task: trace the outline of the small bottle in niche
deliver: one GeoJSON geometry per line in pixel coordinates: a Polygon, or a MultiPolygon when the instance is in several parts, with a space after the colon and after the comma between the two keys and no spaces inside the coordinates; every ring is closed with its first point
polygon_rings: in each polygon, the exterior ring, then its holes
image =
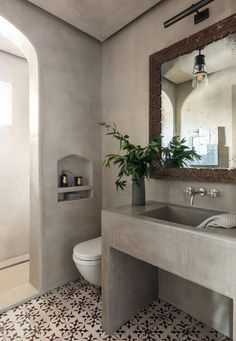
{"type": "Polygon", "coordinates": [[[78,186],[83,186],[83,177],[81,176],[77,176],[79,177],[75,177],[75,185],[78,186]]]}
{"type": "Polygon", "coordinates": [[[66,175],[64,171],[63,171],[60,177],[60,186],[63,187],[68,187],[68,178],[67,173],[66,175]]]}

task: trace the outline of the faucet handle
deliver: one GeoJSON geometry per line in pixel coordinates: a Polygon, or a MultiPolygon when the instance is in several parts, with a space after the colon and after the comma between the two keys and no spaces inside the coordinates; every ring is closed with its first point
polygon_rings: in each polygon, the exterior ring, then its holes
{"type": "Polygon", "coordinates": [[[198,192],[200,196],[205,196],[207,193],[206,189],[202,187],[200,188],[199,188],[198,192]]]}
{"type": "Polygon", "coordinates": [[[219,196],[220,195],[220,191],[214,188],[210,189],[210,190],[207,194],[211,196],[211,198],[215,198],[219,196]]]}
{"type": "Polygon", "coordinates": [[[186,186],[184,192],[187,193],[185,194],[190,196],[194,194],[194,188],[191,186],[186,186]]]}

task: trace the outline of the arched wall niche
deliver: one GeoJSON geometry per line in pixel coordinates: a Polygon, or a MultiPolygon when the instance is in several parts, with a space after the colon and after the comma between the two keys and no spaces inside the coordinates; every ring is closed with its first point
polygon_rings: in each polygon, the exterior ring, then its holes
{"type": "Polygon", "coordinates": [[[35,50],[29,39],[14,25],[3,17],[0,15],[0,33],[8,39],[21,50],[28,62],[29,68],[29,120],[30,124],[29,128],[30,134],[30,276],[29,281],[37,290],[41,291],[41,229],[42,215],[41,202],[40,179],[41,175],[40,166],[40,155],[39,132],[39,122],[38,77],[38,58],[35,50]]]}
{"type": "Polygon", "coordinates": [[[57,174],[58,196],[58,201],[66,201],[82,199],[88,198],[92,198],[93,174],[93,166],[92,161],[82,156],[75,154],[70,154],[58,160],[57,165],[57,174]],[[61,189],[61,177],[62,173],[66,173],[68,177],[69,181],[69,186],[61,189]],[[80,176],[83,178],[83,186],[76,186],[75,179],[74,177],[77,177],[80,176]]]}

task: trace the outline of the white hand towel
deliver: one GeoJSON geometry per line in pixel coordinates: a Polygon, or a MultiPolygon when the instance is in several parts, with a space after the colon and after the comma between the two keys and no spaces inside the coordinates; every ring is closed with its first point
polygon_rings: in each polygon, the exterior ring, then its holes
{"type": "Polygon", "coordinates": [[[236,227],[236,213],[226,213],[224,214],[216,215],[209,218],[204,221],[199,225],[196,227],[199,228],[203,229],[206,228],[208,226],[218,227],[227,228],[232,228],[236,227]]]}

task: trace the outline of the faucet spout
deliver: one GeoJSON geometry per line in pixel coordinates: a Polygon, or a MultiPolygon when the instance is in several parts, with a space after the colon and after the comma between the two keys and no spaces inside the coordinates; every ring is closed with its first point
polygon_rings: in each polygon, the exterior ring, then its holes
{"type": "Polygon", "coordinates": [[[185,189],[185,193],[190,196],[190,205],[193,206],[194,202],[195,195],[198,194],[201,196],[205,196],[207,193],[206,189],[204,188],[199,188],[199,190],[195,191],[193,187],[186,187],[185,189]]]}
{"type": "Polygon", "coordinates": [[[191,195],[190,201],[190,205],[193,206],[194,202],[194,197],[195,199],[196,192],[194,191],[191,195]]]}

